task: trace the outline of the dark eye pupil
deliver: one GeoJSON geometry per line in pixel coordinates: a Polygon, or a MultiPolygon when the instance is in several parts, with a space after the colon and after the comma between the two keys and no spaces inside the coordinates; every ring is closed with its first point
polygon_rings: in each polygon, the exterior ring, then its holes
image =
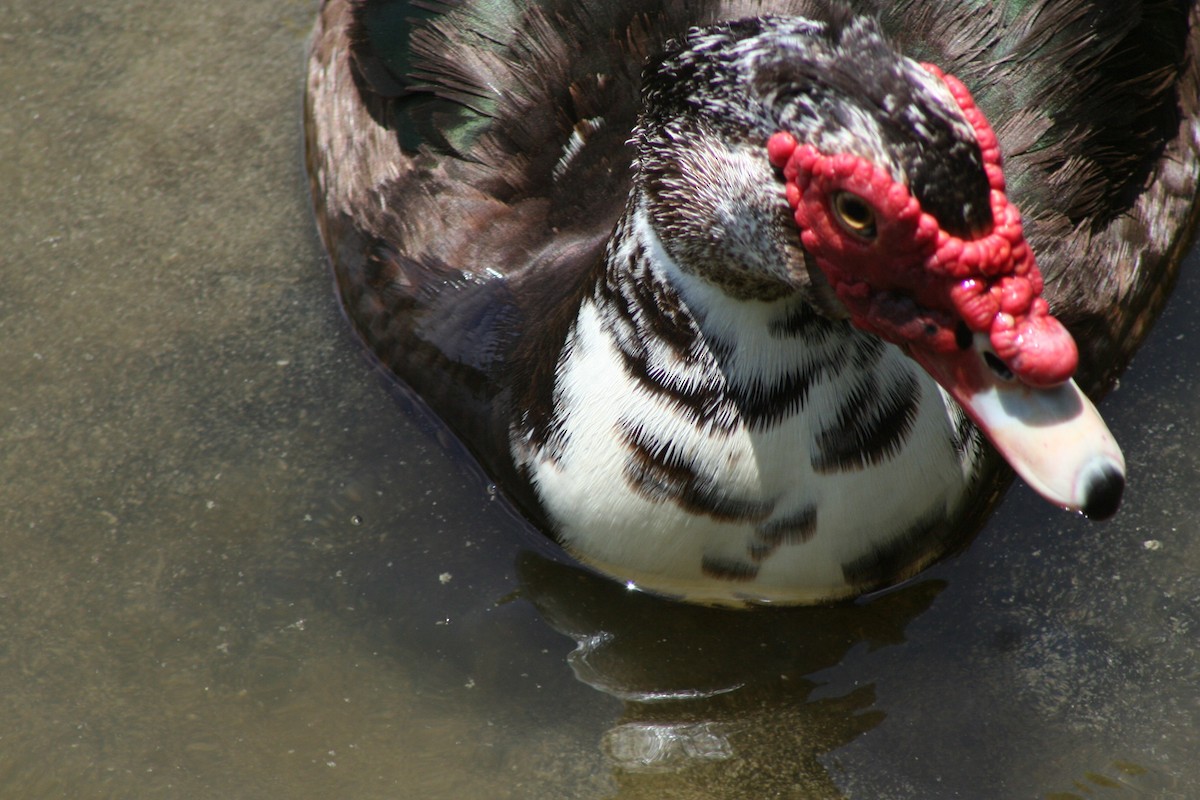
{"type": "Polygon", "coordinates": [[[842,201],[842,211],[847,220],[854,223],[865,224],[869,221],[870,213],[864,202],[856,198],[847,198],[842,201]]]}
{"type": "Polygon", "coordinates": [[[866,201],[856,195],[846,192],[841,192],[834,197],[834,205],[837,217],[841,225],[850,232],[860,237],[871,238],[875,237],[875,221],[874,210],[866,201]]]}

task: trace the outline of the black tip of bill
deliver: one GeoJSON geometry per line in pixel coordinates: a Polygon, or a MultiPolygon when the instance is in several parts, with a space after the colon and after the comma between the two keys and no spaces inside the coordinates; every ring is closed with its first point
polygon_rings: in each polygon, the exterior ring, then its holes
{"type": "Polygon", "coordinates": [[[1125,473],[1114,463],[1106,460],[1095,467],[1086,475],[1083,495],[1084,499],[1081,510],[1087,518],[1098,521],[1107,519],[1113,516],[1119,508],[1125,484],[1125,473]]]}

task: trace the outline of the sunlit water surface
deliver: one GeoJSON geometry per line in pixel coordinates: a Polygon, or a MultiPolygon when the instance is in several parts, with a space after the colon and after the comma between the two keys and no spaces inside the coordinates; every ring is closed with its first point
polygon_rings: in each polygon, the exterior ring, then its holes
{"type": "Polygon", "coordinates": [[[340,315],[308,210],[299,125],[304,42],[315,7],[309,0],[91,3],[9,0],[0,21],[0,376],[0,796],[16,798],[1023,798],[1200,796],[1200,543],[1197,520],[1200,264],[1193,258],[1166,316],[1104,410],[1129,459],[1132,483],[1119,518],[1099,526],[1048,508],[1019,485],[971,549],[907,587],[855,607],[746,614],[676,607],[585,576],[517,524],[430,424],[367,365],[340,315]]]}

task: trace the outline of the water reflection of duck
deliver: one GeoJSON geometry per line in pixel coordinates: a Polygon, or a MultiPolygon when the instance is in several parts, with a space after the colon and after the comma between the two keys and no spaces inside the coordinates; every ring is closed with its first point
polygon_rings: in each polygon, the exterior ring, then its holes
{"type": "Polygon", "coordinates": [[[968,539],[1008,479],[984,437],[1050,501],[1099,517],[1115,512],[1124,482],[1122,455],[1070,374],[1090,393],[1111,385],[1163,303],[1193,210],[1200,150],[1196,8],[1189,4],[1036,1],[988,5],[942,0],[860,6],[878,18],[811,0],[622,3],[594,0],[507,0],[445,4],[326,0],[315,31],[308,86],[308,156],[319,222],[349,315],[377,357],[440,414],[527,515],[588,564],[661,593],[694,600],[803,602],[851,595],[907,577],[968,539]]]}
{"type": "Polygon", "coordinates": [[[879,725],[887,711],[875,707],[875,686],[866,683],[845,694],[819,693],[817,673],[838,666],[853,647],[876,649],[904,643],[906,627],[932,604],[943,587],[939,581],[921,581],[859,603],[812,608],[761,609],[756,613],[676,604],[600,578],[577,567],[527,551],[517,560],[522,595],[533,603],[548,624],[577,643],[568,660],[577,679],[624,702],[622,718],[604,735],[602,743],[625,797],[654,796],[759,797],[786,796],[841,797],[820,759],[879,725]]]}

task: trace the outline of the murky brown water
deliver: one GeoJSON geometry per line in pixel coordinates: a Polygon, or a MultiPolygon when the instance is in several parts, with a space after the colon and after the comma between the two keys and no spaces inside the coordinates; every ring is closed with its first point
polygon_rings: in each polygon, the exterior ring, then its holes
{"type": "Polygon", "coordinates": [[[906,588],[857,607],[744,614],[675,607],[585,577],[529,536],[362,357],[341,319],[308,212],[299,127],[304,40],[316,5],[308,0],[191,3],[7,1],[0,26],[0,652],[0,796],[18,798],[955,798],[1200,796],[1200,543],[1196,494],[1200,454],[1200,262],[1194,257],[1165,319],[1104,411],[1126,449],[1133,481],[1120,518],[1098,526],[1047,509],[1019,486],[972,549],[906,588]]]}

